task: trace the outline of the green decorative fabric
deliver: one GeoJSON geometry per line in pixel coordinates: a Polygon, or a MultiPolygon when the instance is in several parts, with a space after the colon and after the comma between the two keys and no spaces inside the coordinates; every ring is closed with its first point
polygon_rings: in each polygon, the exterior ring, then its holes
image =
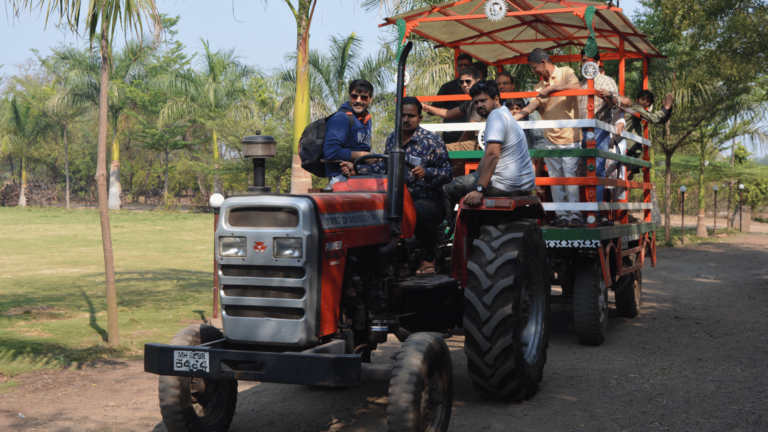
{"type": "Polygon", "coordinates": [[[399,61],[403,50],[405,45],[406,26],[406,22],[402,19],[398,19],[396,23],[398,30],[399,39],[400,43],[396,56],[397,61],[399,61]]]}
{"type": "Polygon", "coordinates": [[[590,6],[586,8],[584,17],[587,27],[589,31],[589,35],[585,47],[585,52],[588,57],[593,58],[597,55],[598,51],[598,47],[595,36],[593,25],[594,16],[596,12],[596,8],[594,6],[590,6]]]}

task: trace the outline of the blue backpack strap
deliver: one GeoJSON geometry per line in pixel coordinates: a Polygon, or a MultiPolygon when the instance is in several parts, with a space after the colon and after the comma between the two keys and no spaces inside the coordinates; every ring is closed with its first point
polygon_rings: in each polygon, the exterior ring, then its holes
{"type": "Polygon", "coordinates": [[[352,111],[346,108],[341,108],[340,107],[339,112],[343,112],[347,114],[349,121],[349,126],[350,130],[353,126],[354,124],[354,113],[352,113],[352,111]]]}

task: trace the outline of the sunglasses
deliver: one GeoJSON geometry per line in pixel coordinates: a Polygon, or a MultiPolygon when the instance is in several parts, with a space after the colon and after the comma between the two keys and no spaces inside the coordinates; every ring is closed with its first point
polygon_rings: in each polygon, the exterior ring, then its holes
{"type": "Polygon", "coordinates": [[[459,84],[463,84],[472,85],[474,81],[472,80],[458,80],[459,84]]]}
{"type": "Polygon", "coordinates": [[[354,101],[359,99],[364,102],[368,101],[369,99],[369,95],[360,95],[353,93],[350,94],[350,99],[354,101]]]}

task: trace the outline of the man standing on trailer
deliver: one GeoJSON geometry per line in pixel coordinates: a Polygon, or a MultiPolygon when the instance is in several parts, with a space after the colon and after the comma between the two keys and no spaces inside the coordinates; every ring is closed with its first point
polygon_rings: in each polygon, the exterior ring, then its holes
{"type": "MultiPolygon", "coordinates": [[[[543,120],[572,120],[580,118],[578,100],[578,96],[569,96],[547,97],[550,93],[559,91],[580,89],[580,82],[570,67],[557,67],[552,63],[548,54],[543,49],[537,48],[531,52],[528,58],[529,63],[534,72],[541,80],[533,89],[539,92],[537,99],[533,99],[520,115],[526,115],[538,109],[543,120]]],[[[550,150],[569,149],[579,149],[582,136],[580,128],[552,128],[544,131],[544,149],[550,150]]],[[[578,177],[579,157],[549,157],[544,159],[550,177],[578,177]]],[[[554,203],[580,203],[579,186],[551,186],[552,195],[554,203]]],[[[556,226],[578,228],[584,225],[579,211],[571,210],[558,210],[556,226]]]]}
{"type": "MultiPolygon", "coordinates": [[[[455,79],[443,84],[437,94],[438,96],[457,95],[467,94],[463,91],[459,82],[460,76],[455,79]]],[[[456,72],[461,71],[464,69],[472,67],[473,59],[469,54],[463,52],[457,59],[456,72]]],[[[463,132],[459,131],[457,132],[443,132],[442,136],[445,143],[447,144],[459,141],[463,132]]],[[[434,107],[450,110],[459,106],[464,102],[461,101],[451,101],[447,102],[438,102],[433,104],[434,107]]],[[[443,123],[456,123],[464,121],[460,118],[455,119],[445,119],[443,123]]]]}
{"type": "MultiPolygon", "coordinates": [[[[613,121],[613,111],[619,108],[619,94],[618,87],[615,82],[610,76],[599,74],[593,79],[594,89],[600,92],[600,97],[594,97],[594,119],[610,125],[613,121]]],[[[595,149],[605,151],[610,151],[611,133],[605,130],[594,128],[595,149]]],[[[592,96],[579,96],[580,118],[588,119],[588,104],[593,100],[592,96]]],[[[595,173],[596,177],[605,178],[606,159],[601,157],[595,157],[596,166],[595,173]]],[[[605,185],[597,185],[595,189],[596,193],[596,202],[600,203],[604,201],[605,185]]],[[[598,224],[606,226],[615,225],[601,212],[597,212],[598,224]]],[[[587,149],[586,136],[587,129],[583,127],[582,132],[581,149],[587,149]]],[[[581,65],[582,67],[590,60],[583,49],[581,55],[581,65]]],[[[581,81],[581,89],[586,90],[589,86],[586,78],[581,81]]],[[[598,63],[600,59],[599,52],[593,60],[598,63]]]]}
{"type": "MultiPolygon", "coordinates": [[[[451,163],[443,140],[437,135],[420,127],[420,122],[423,118],[422,113],[422,105],[415,97],[404,97],[402,103],[402,147],[406,154],[406,161],[416,166],[405,173],[405,182],[415,207],[417,216],[415,230],[415,235],[420,245],[427,253],[416,274],[420,276],[434,275],[436,271],[435,262],[439,239],[438,228],[443,219],[445,212],[442,186],[451,181],[453,176],[451,163]]],[[[380,159],[377,163],[359,168],[359,173],[385,173],[387,162],[380,159]]],[[[391,152],[396,144],[394,132],[387,137],[385,154],[391,152]]],[[[355,175],[352,162],[343,162],[341,169],[345,175],[355,175]]]]}
{"type": "MultiPolygon", "coordinates": [[[[449,110],[428,105],[424,105],[424,111],[430,114],[446,119],[470,122],[484,122],[483,118],[479,116],[471,100],[462,102],[456,107],[449,110]]],[[[447,144],[448,151],[472,151],[477,150],[477,146],[476,132],[472,131],[465,131],[461,135],[457,142],[447,144]]],[[[475,68],[471,67],[460,70],[459,81],[464,94],[469,94],[470,88],[481,79],[481,74],[475,68]]]]}
{"type": "Polygon", "coordinates": [[[498,88],[493,80],[477,82],[469,91],[479,115],[487,119],[485,131],[485,152],[476,171],[472,174],[455,178],[451,183],[443,187],[446,196],[447,220],[451,219],[453,207],[463,197],[467,205],[479,205],[483,197],[516,196],[530,195],[535,185],[535,172],[528,151],[527,139],[523,130],[507,108],[501,105],[498,88]]]}

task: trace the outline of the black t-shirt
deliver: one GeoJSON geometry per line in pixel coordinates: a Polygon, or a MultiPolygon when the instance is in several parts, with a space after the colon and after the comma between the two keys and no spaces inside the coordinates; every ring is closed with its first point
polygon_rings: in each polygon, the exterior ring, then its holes
{"type": "MultiPolygon", "coordinates": [[[[438,92],[437,96],[448,95],[460,95],[464,94],[457,78],[443,84],[438,92]]],[[[446,144],[457,142],[463,133],[462,131],[457,132],[442,132],[443,139],[446,144]]],[[[463,101],[452,101],[448,102],[439,102],[433,103],[433,106],[450,110],[459,106],[462,105],[463,101]]],[[[457,123],[467,121],[463,118],[456,119],[444,119],[443,123],[457,123]]]]}

